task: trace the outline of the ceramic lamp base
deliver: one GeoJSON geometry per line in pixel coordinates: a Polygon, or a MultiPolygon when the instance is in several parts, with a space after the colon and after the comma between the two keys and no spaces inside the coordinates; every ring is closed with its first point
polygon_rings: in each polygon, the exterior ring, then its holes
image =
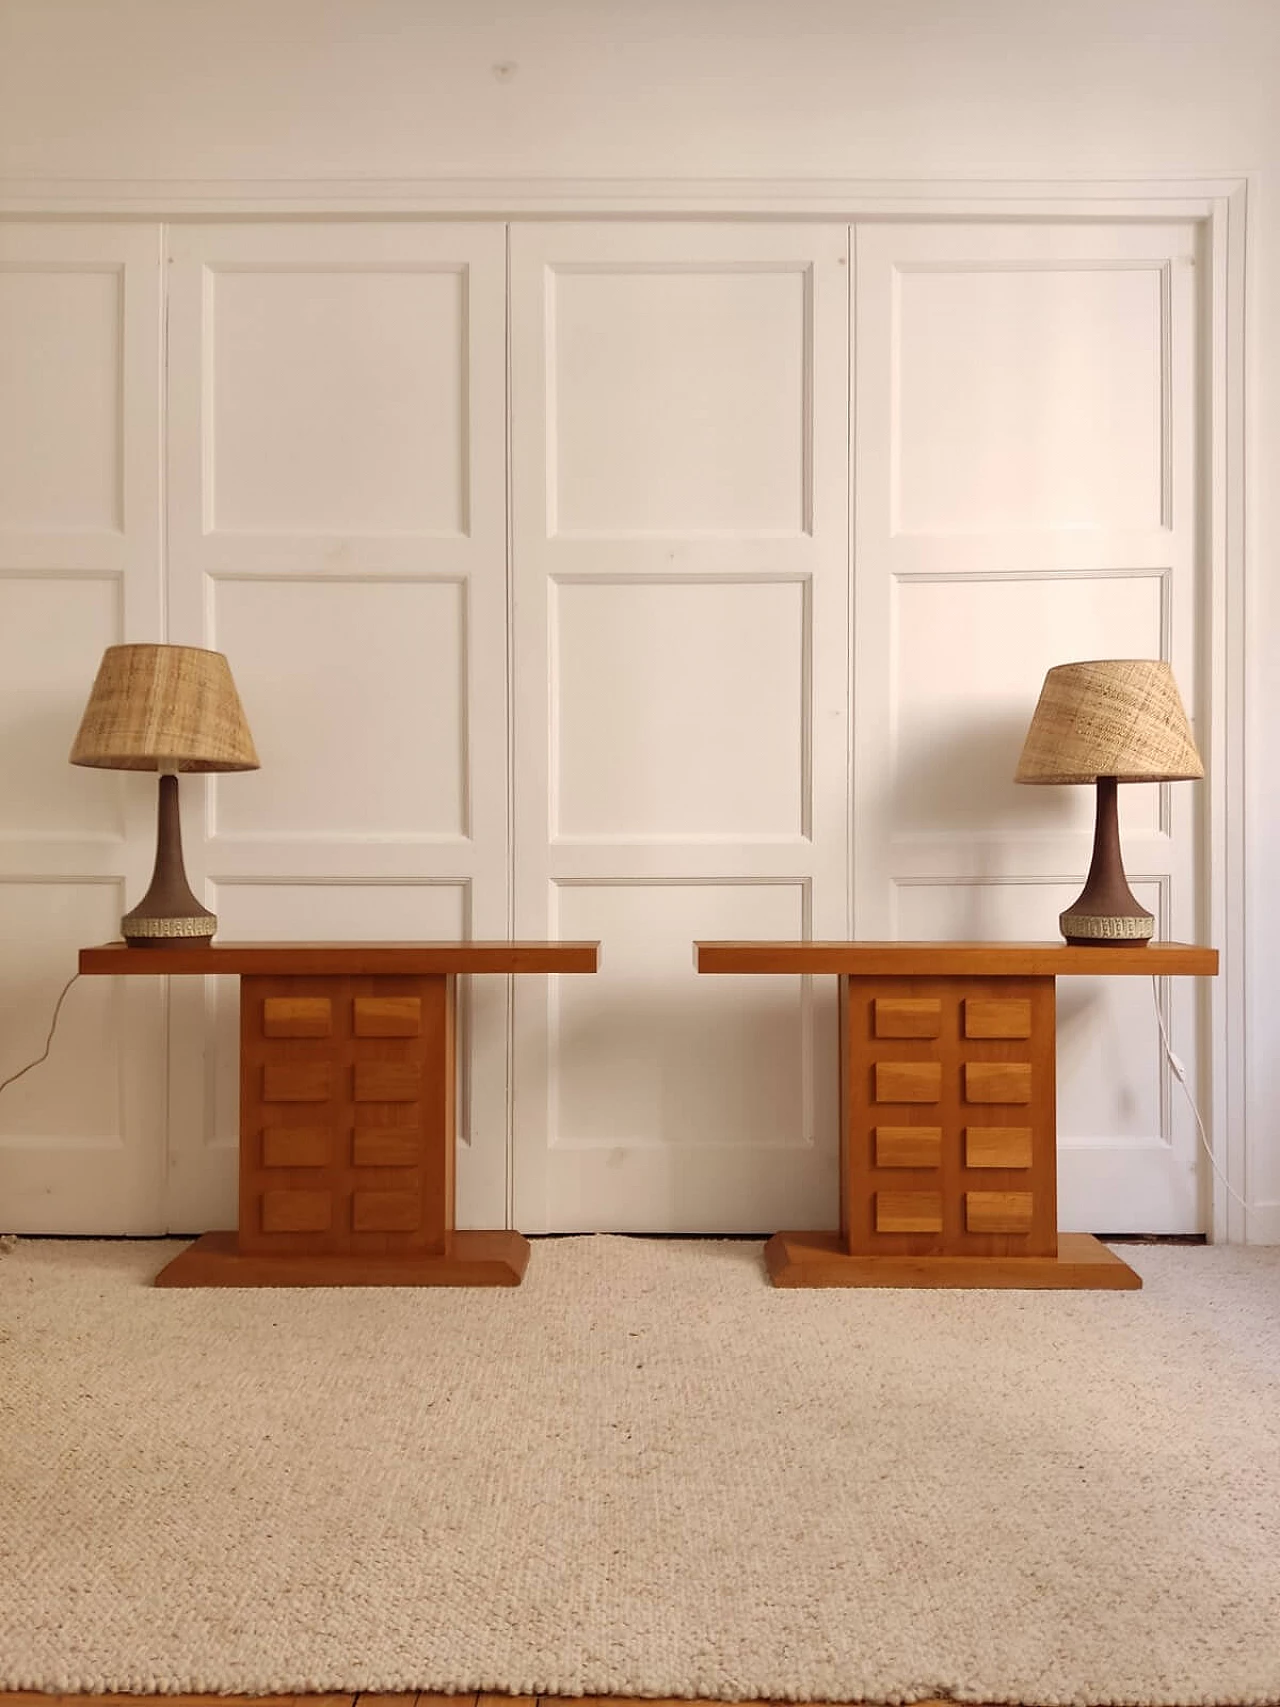
{"type": "Polygon", "coordinates": [[[143,946],[154,943],[160,944],[175,941],[211,940],[216,931],[217,920],[215,915],[203,913],[180,916],[153,917],[147,916],[138,917],[131,913],[124,916],[121,923],[121,933],[124,940],[134,946],[143,946]]]}
{"type": "Polygon", "coordinates": [[[1074,912],[1069,909],[1059,916],[1060,932],[1070,945],[1083,946],[1123,943],[1134,945],[1148,941],[1154,936],[1154,917],[1145,911],[1140,915],[1107,916],[1074,912]]]}

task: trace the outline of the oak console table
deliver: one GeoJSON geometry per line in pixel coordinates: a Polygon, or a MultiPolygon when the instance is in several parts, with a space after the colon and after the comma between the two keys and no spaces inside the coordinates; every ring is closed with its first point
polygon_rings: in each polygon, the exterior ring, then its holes
{"type": "Polygon", "coordinates": [[[1107,947],[1037,944],[718,941],[694,944],[699,973],[834,974],[839,978],[841,1103],[840,1232],[778,1232],[766,1243],[765,1258],[774,1285],[796,1287],[1140,1288],[1141,1277],[1095,1237],[1056,1230],[1055,978],[1066,975],[1214,975],[1219,964],[1216,950],[1173,943],[1107,947]]]}
{"type": "Polygon", "coordinates": [[[239,975],[241,1038],[238,1232],[208,1232],[159,1273],[158,1286],[517,1285],[528,1263],[529,1243],[517,1232],[454,1229],[455,1083],[455,987],[458,974],[586,974],[598,969],[597,942],[373,943],[107,945],[80,950],[79,972],[106,975],[239,975]]]}

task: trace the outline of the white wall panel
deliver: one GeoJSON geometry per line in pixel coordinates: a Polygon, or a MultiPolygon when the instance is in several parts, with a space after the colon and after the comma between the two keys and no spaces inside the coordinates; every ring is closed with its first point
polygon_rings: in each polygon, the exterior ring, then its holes
{"type": "Polygon", "coordinates": [[[551,809],[553,834],[576,838],[798,837],[809,823],[810,748],[807,583],[719,580],[598,582],[578,578],[552,587],[549,613],[554,735],[551,809]]]}
{"type": "Polygon", "coordinates": [[[209,496],[213,531],[456,534],[467,531],[467,446],[466,280],[463,268],[420,260],[391,266],[303,259],[292,265],[268,261],[216,270],[208,280],[210,324],[217,329],[209,366],[215,474],[209,496]]]}
{"type": "Polygon", "coordinates": [[[1163,511],[1163,299],[1167,268],[1158,264],[1063,264],[1041,261],[948,268],[944,262],[901,266],[896,279],[896,323],[892,332],[898,365],[894,444],[897,531],[931,534],[1061,528],[1126,528],[1159,526],[1163,511]]]}
{"type": "Polygon", "coordinates": [[[835,989],[747,991],[745,980],[697,989],[689,946],[696,935],[843,935],[847,929],[848,461],[848,230],[832,226],[604,224],[513,227],[511,301],[516,923],[519,935],[600,935],[603,971],[587,984],[517,985],[515,1211],[527,1232],[608,1227],[759,1231],[786,1221],[815,1227],[836,1213],[835,989]]]}
{"type": "Polygon", "coordinates": [[[623,258],[555,267],[547,280],[548,428],[556,453],[548,461],[548,525],[550,533],[796,533],[806,526],[805,422],[807,275],[796,268],[723,262],[691,256],[648,263],[623,258]]]}
{"type": "Polygon", "coordinates": [[[212,589],[211,629],[219,649],[235,660],[235,675],[264,768],[213,782],[213,832],[217,837],[465,837],[467,833],[466,582],[318,577],[220,579],[212,589]]]}

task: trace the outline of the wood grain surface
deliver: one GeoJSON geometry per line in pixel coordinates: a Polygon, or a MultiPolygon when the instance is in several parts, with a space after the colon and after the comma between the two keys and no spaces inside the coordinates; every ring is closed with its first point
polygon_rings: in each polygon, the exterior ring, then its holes
{"type": "Polygon", "coordinates": [[[456,974],[589,973],[598,970],[599,942],[472,941],[468,942],[378,942],[214,943],[207,946],[148,946],[141,949],[119,941],[79,950],[79,972],[88,975],[223,975],[227,974],[294,975],[393,974],[418,975],[456,974]]]}
{"type": "Polygon", "coordinates": [[[953,942],[743,941],[723,940],[694,942],[696,971],[714,974],[766,973],[829,974],[872,976],[942,976],[1175,975],[1215,975],[1218,970],[1218,951],[1169,941],[1122,947],[1076,947],[1060,942],[1002,944],[953,942]]]}

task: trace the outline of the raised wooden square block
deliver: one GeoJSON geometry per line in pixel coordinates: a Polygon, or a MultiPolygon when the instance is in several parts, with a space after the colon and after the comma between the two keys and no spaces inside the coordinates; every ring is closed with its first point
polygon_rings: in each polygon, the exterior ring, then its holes
{"type": "Polygon", "coordinates": [[[418,1037],[421,1032],[421,999],[416,996],[386,996],[382,997],[355,997],[353,1007],[353,1032],[356,1037],[418,1037]]]}
{"type": "Polygon", "coordinates": [[[414,1100],[420,1095],[422,1087],[422,1068],[418,1062],[359,1061],[354,1064],[353,1098],[357,1102],[401,1102],[414,1100]]]}
{"type": "Polygon", "coordinates": [[[878,1061],[875,1065],[875,1098],[878,1103],[933,1103],[941,1100],[941,1062],[929,1061],[878,1061]]]}
{"type": "Polygon", "coordinates": [[[320,1038],[330,1036],[332,1031],[332,1007],[328,997],[268,997],[262,1003],[262,1027],[264,1036],[271,1038],[320,1038]]]}
{"type": "Polygon", "coordinates": [[[878,997],[873,1000],[874,1035],[878,1038],[937,1038],[941,1030],[941,1004],[939,1000],[889,997],[878,997]]]}
{"type": "Polygon", "coordinates": [[[941,1233],[943,1226],[942,1198],[939,1192],[877,1192],[875,1203],[875,1228],[878,1233],[941,1233]]]}
{"type": "Polygon", "coordinates": [[[1032,1101],[1032,1069],[1030,1064],[1022,1062],[971,1061],[964,1064],[965,1101],[971,1103],[1006,1104],[1026,1104],[1032,1101]]]}
{"type": "Polygon", "coordinates": [[[965,1131],[965,1165],[970,1168],[1007,1168],[1026,1169],[1032,1167],[1033,1153],[1033,1130],[1028,1127],[1004,1127],[966,1126],[965,1131]]]}
{"type": "Polygon", "coordinates": [[[1031,1002],[1026,999],[1013,999],[965,998],[964,1003],[964,1036],[969,1039],[1000,1039],[1021,1040],[1031,1037],[1031,1002]]]}
{"type": "Polygon", "coordinates": [[[1029,1192],[992,1192],[970,1191],[965,1194],[965,1218],[967,1231],[978,1233],[1001,1233],[1024,1234],[1031,1230],[1033,1215],[1033,1194],[1029,1192]]]}
{"type": "Polygon", "coordinates": [[[942,1131],[940,1127],[908,1126],[875,1126],[874,1133],[876,1166],[883,1168],[902,1168],[935,1167],[940,1164],[942,1131]]]}

